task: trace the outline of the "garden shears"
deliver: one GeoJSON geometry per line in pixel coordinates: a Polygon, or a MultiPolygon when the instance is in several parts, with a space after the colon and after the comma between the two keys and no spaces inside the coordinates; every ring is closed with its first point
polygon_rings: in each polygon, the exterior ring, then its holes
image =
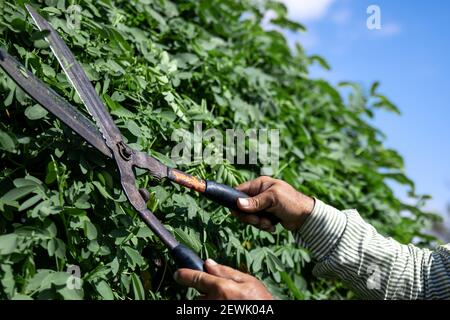
{"type": "MultiPolygon", "coordinates": [[[[94,120],[95,124],[59,95],[40,80],[6,52],[0,49],[0,66],[25,92],[79,135],[95,148],[106,156],[115,160],[119,170],[122,187],[130,203],[147,225],[160,239],[170,251],[179,267],[202,270],[204,262],[189,248],[179,243],[147,207],[148,193],[145,189],[139,189],[136,185],[136,179],[133,167],[148,170],[151,176],[159,181],[165,178],[171,181],[196,191],[219,204],[237,211],[237,198],[247,198],[248,195],[228,186],[213,181],[203,180],[192,176],[177,169],[168,167],[155,158],[145,153],[131,148],[125,143],[122,135],[81,66],[77,61],[71,51],[51,25],[30,6],[26,4],[26,8],[40,31],[47,32],[45,37],[58,61],[71,84],[94,120]]],[[[270,214],[264,213],[268,218],[270,214]]],[[[274,223],[278,221],[271,219],[274,223]]]]}

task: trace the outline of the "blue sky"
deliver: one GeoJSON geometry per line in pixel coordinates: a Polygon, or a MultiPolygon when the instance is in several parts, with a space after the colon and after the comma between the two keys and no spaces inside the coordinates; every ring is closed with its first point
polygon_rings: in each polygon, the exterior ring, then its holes
{"type": "MultiPolygon", "coordinates": [[[[404,0],[388,1],[376,0],[372,1],[360,0],[283,0],[291,12],[290,17],[306,25],[308,32],[299,35],[288,34],[289,42],[299,41],[305,48],[308,54],[318,54],[324,57],[333,68],[328,73],[315,66],[311,71],[313,77],[322,77],[334,83],[344,80],[358,81],[368,89],[371,83],[377,80],[381,81],[380,92],[386,94],[400,109],[403,115],[397,116],[382,112],[378,113],[373,123],[387,134],[386,145],[399,151],[405,158],[407,174],[415,181],[418,192],[433,195],[433,200],[428,203],[428,208],[445,214],[450,198],[450,23],[450,1],[408,1],[404,0]],[[370,30],[366,27],[367,7],[374,4],[381,8],[381,30],[370,30]]],[[[406,197],[400,188],[394,187],[399,197],[406,197]]]]}

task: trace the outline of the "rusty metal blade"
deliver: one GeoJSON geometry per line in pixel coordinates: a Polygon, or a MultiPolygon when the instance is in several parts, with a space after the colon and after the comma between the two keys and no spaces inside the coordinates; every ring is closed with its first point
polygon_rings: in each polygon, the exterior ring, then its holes
{"type": "Polygon", "coordinates": [[[112,154],[101,134],[96,126],[87,118],[74,107],[66,101],[59,95],[42,82],[33,74],[6,52],[0,50],[0,66],[21,88],[41,105],[82,137],[94,147],[107,156],[111,158],[112,154]]]}
{"type": "Polygon", "coordinates": [[[118,144],[123,141],[120,131],[114,123],[109,113],[92,85],[85,72],[63,40],[48,22],[33,9],[30,5],[26,5],[26,7],[40,31],[48,30],[49,34],[45,37],[51,49],[59,62],[66,75],[91,115],[94,119],[108,146],[112,150],[116,149],[118,144]]]}

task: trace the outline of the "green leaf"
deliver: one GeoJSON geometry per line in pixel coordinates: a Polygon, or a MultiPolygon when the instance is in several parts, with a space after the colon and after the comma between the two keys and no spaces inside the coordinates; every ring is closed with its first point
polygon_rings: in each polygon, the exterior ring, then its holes
{"type": "Polygon", "coordinates": [[[115,275],[118,273],[120,265],[119,264],[118,258],[116,256],[111,263],[111,270],[114,276],[115,275]]]}
{"type": "Polygon", "coordinates": [[[130,121],[127,121],[127,128],[133,135],[137,137],[141,137],[142,135],[141,131],[139,127],[136,123],[136,122],[132,120],[128,120],[130,121]]]}
{"type": "Polygon", "coordinates": [[[201,244],[198,238],[191,234],[186,233],[185,231],[177,227],[174,231],[176,236],[178,240],[196,252],[200,251],[201,247],[201,244]]]}
{"type": "Polygon", "coordinates": [[[97,230],[95,226],[89,221],[85,221],[85,223],[84,228],[86,237],[90,240],[94,240],[97,239],[97,230]]]}
{"type": "Polygon", "coordinates": [[[37,104],[36,105],[30,106],[26,108],[25,113],[28,119],[33,120],[37,120],[42,118],[46,116],[48,112],[44,108],[37,104]]]}
{"type": "Polygon", "coordinates": [[[135,265],[139,266],[143,264],[145,262],[144,261],[140,253],[136,250],[128,246],[124,246],[123,248],[126,254],[127,259],[129,264],[134,268],[135,265]]]}
{"type": "Polygon", "coordinates": [[[111,289],[107,283],[107,282],[104,281],[102,280],[95,285],[95,287],[97,291],[101,296],[104,300],[114,300],[114,295],[111,289]]]}
{"type": "Polygon", "coordinates": [[[18,211],[23,211],[28,209],[33,206],[37,203],[42,199],[42,196],[39,194],[37,194],[23,202],[18,209],[18,211]]]}
{"type": "Polygon", "coordinates": [[[30,39],[31,41],[42,40],[40,39],[44,39],[51,33],[47,30],[42,30],[44,31],[34,31],[31,36],[30,39]]]}
{"type": "Polygon", "coordinates": [[[331,68],[330,66],[323,57],[317,55],[313,55],[309,57],[309,58],[311,62],[312,63],[316,62],[324,69],[329,71],[331,68]]]}
{"type": "Polygon", "coordinates": [[[51,14],[57,15],[61,15],[61,11],[58,9],[54,7],[45,7],[40,10],[51,14]]]}
{"type": "Polygon", "coordinates": [[[66,246],[64,242],[60,239],[55,239],[56,245],[56,247],[55,256],[61,259],[65,259],[66,257],[66,246]]]}
{"type": "Polygon", "coordinates": [[[276,256],[269,250],[267,250],[266,255],[266,262],[268,267],[271,272],[271,273],[275,273],[278,271],[284,271],[284,267],[282,263],[277,256],[276,256]]]}
{"type": "Polygon", "coordinates": [[[176,55],[175,58],[178,64],[181,68],[188,68],[188,65],[195,65],[199,60],[198,56],[194,54],[190,53],[182,53],[176,55]]]}
{"type": "Polygon", "coordinates": [[[41,288],[50,288],[52,284],[53,285],[60,286],[66,286],[68,278],[71,275],[65,272],[51,272],[44,278],[43,279],[41,284],[41,288]]]}
{"type": "Polygon", "coordinates": [[[46,184],[50,184],[57,180],[57,164],[53,161],[52,161],[48,163],[47,168],[47,173],[45,178],[45,182],[46,184]]]}
{"type": "Polygon", "coordinates": [[[42,65],[42,67],[44,75],[48,77],[49,78],[54,78],[56,75],[56,73],[54,69],[47,65],[42,65]]]}
{"type": "Polygon", "coordinates": [[[9,134],[1,130],[0,131],[0,149],[4,150],[8,152],[15,152],[16,145],[13,139],[9,134]]]}
{"type": "Polygon", "coordinates": [[[47,251],[49,255],[49,256],[53,256],[55,254],[56,248],[56,241],[54,239],[50,239],[47,244],[47,251]]]}
{"type": "Polygon", "coordinates": [[[134,273],[132,273],[131,276],[131,280],[134,297],[135,300],[144,300],[145,298],[145,292],[141,281],[138,276],[134,273]]]}
{"type": "Polygon", "coordinates": [[[14,295],[11,299],[12,300],[33,300],[33,298],[27,295],[18,293],[14,295]]]}
{"type": "Polygon", "coordinates": [[[12,266],[8,264],[2,264],[1,266],[0,264],[1,278],[0,283],[2,286],[4,294],[8,297],[10,297],[14,295],[16,291],[16,283],[14,278],[12,266]]]}
{"type": "Polygon", "coordinates": [[[0,198],[2,201],[9,202],[15,201],[20,199],[36,190],[36,186],[32,185],[28,186],[26,186],[13,189],[9,191],[0,198]]]}
{"type": "Polygon", "coordinates": [[[36,271],[38,272],[27,282],[26,288],[26,293],[31,293],[41,288],[44,280],[52,271],[53,270],[41,269],[36,271]]]}
{"type": "Polygon", "coordinates": [[[262,267],[262,262],[266,255],[265,248],[260,248],[253,250],[251,255],[252,259],[252,264],[251,264],[253,272],[255,272],[255,273],[260,271],[262,267]]]}
{"type": "Polygon", "coordinates": [[[28,175],[24,178],[19,178],[14,180],[13,182],[16,187],[35,186],[37,187],[41,185],[42,183],[40,180],[32,176],[28,175]]]}
{"type": "Polygon", "coordinates": [[[380,83],[379,81],[375,81],[371,86],[370,93],[373,97],[374,96],[377,94],[377,90],[379,87],[380,83]]]}
{"type": "Polygon", "coordinates": [[[84,294],[83,290],[79,289],[72,289],[67,287],[63,287],[63,288],[58,289],[58,293],[61,295],[64,300],[83,300],[84,296],[84,294]]]}
{"type": "Polygon", "coordinates": [[[99,191],[104,197],[109,199],[114,200],[112,196],[109,194],[101,183],[97,181],[93,181],[92,183],[99,191]]]}
{"type": "Polygon", "coordinates": [[[18,243],[18,239],[17,235],[12,233],[13,234],[8,234],[0,236],[0,255],[7,255],[12,253],[16,250],[18,243]]]}
{"type": "Polygon", "coordinates": [[[23,19],[17,18],[16,18],[11,21],[11,27],[15,28],[13,30],[17,31],[18,32],[27,30],[26,29],[26,23],[23,19]]]}

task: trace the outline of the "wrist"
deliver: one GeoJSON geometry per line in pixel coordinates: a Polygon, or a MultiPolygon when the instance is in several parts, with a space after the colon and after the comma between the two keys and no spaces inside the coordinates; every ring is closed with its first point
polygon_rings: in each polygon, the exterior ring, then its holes
{"type": "Polygon", "coordinates": [[[315,199],[315,205],[313,210],[299,230],[300,244],[310,250],[313,257],[320,261],[330,253],[335,247],[341,238],[345,230],[347,223],[347,215],[333,207],[325,204],[319,199],[315,199]]]}
{"type": "Polygon", "coordinates": [[[299,211],[297,224],[298,228],[296,229],[300,229],[306,221],[307,219],[311,214],[314,209],[315,203],[315,199],[305,195],[299,192],[300,198],[299,202],[300,206],[300,210],[299,211]]]}

